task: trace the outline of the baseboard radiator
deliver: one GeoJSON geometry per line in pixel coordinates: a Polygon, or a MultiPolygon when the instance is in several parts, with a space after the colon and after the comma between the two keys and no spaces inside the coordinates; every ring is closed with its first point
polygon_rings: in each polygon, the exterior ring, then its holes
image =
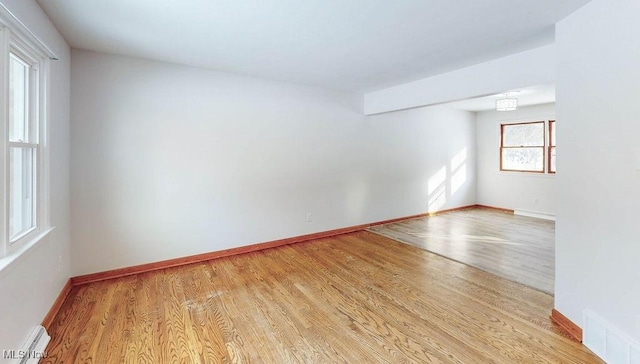
{"type": "Polygon", "coordinates": [[[50,337],[43,326],[39,325],[34,328],[34,329],[23,347],[19,352],[13,352],[11,356],[19,361],[16,363],[23,364],[36,364],[42,359],[46,357],[46,352],[45,350],[50,340],[50,337]]]}

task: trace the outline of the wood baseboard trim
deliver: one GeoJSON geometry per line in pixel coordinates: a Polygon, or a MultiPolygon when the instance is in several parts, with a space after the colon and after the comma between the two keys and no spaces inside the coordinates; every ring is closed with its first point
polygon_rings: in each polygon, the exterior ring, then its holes
{"type": "Polygon", "coordinates": [[[558,311],[554,308],[551,313],[550,319],[559,326],[563,329],[571,336],[580,342],[582,342],[583,337],[583,333],[581,328],[558,311]]]}
{"type": "Polygon", "coordinates": [[[475,207],[479,208],[492,210],[506,213],[513,214],[514,214],[515,211],[513,209],[509,209],[491,206],[486,205],[476,204],[475,207]]]}
{"type": "Polygon", "coordinates": [[[207,261],[219,258],[242,254],[292,244],[335,236],[363,230],[370,227],[380,225],[411,219],[436,215],[449,212],[475,208],[478,205],[471,205],[461,207],[392,219],[371,223],[359,225],[299,236],[223,250],[178,258],[122,268],[78,276],[71,278],[71,286],[75,286],[147,272],[207,261]]]}
{"type": "Polygon", "coordinates": [[[65,284],[62,289],[57,298],[54,302],[52,306],[42,322],[42,325],[49,333],[51,324],[52,324],[55,317],[61,308],[70,292],[72,287],[71,278],[65,284]]]}
{"type": "Polygon", "coordinates": [[[329,237],[359,231],[365,229],[369,225],[359,225],[356,226],[338,229],[317,233],[288,238],[262,243],[255,244],[206,253],[150,263],[83,275],[71,278],[71,285],[76,286],[94,282],[117,278],[152,271],[207,261],[220,258],[268,249],[301,242],[329,237]]]}
{"type": "Polygon", "coordinates": [[[408,216],[386,220],[372,223],[366,225],[365,228],[382,225],[403,221],[418,218],[428,217],[442,214],[457,211],[472,209],[478,207],[478,205],[467,205],[464,206],[448,209],[431,212],[408,216]]]}

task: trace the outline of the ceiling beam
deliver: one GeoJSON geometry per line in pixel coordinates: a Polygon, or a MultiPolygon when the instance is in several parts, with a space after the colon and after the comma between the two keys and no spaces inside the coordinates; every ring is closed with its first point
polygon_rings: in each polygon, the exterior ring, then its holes
{"type": "Polygon", "coordinates": [[[396,86],[364,94],[364,115],[369,115],[433,105],[491,95],[529,86],[547,84],[555,82],[555,45],[552,44],[449,72],[396,86]]]}

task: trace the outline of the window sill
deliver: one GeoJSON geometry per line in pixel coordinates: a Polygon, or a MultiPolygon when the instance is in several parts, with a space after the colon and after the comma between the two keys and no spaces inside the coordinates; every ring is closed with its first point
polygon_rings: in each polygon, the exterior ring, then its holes
{"type": "Polygon", "coordinates": [[[510,171],[503,171],[499,170],[495,172],[499,175],[510,176],[524,177],[543,178],[555,178],[556,174],[557,173],[546,173],[532,172],[510,171]]]}
{"type": "Polygon", "coordinates": [[[0,274],[4,274],[11,270],[17,263],[21,261],[29,255],[56,227],[51,227],[44,230],[39,234],[29,241],[21,245],[21,247],[4,257],[0,258],[0,274]]]}

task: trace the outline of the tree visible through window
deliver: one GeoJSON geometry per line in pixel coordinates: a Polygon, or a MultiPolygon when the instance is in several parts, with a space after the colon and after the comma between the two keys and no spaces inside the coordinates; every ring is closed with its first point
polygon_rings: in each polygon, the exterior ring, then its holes
{"type": "Polygon", "coordinates": [[[505,171],[515,171],[544,173],[545,163],[545,121],[537,122],[501,124],[500,170],[505,171]]]}

